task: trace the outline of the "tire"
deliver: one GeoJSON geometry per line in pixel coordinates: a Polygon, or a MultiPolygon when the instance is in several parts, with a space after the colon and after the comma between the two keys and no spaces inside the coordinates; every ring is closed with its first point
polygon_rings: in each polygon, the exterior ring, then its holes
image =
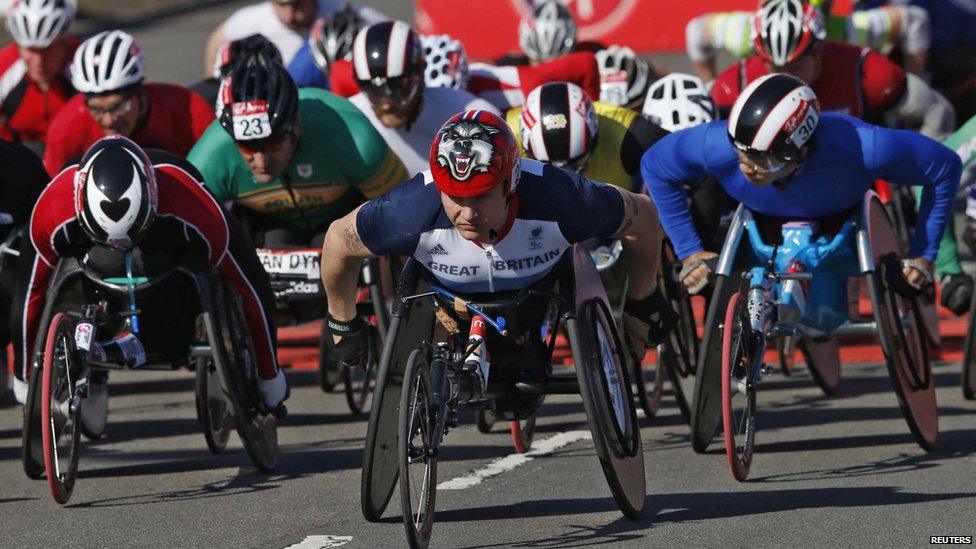
{"type": "Polygon", "coordinates": [[[435,433],[436,413],[430,374],[430,368],[424,349],[415,349],[410,356],[405,371],[398,416],[398,457],[402,518],[409,546],[413,548],[427,548],[433,530],[436,493],[437,454],[430,446],[435,433]]]}
{"type": "Polygon", "coordinates": [[[196,384],[195,399],[198,412],[198,417],[203,431],[207,446],[213,454],[222,454],[225,450],[230,434],[234,429],[234,423],[232,409],[222,388],[217,373],[217,369],[213,360],[199,357],[196,361],[196,384]]]}
{"type": "Polygon", "coordinates": [[[515,451],[520,454],[524,454],[530,450],[535,430],[537,416],[535,414],[523,420],[510,421],[510,430],[515,451]]]}
{"type": "Polygon", "coordinates": [[[335,392],[336,388],[342,379],[342,369],[339,365],[333,358],[331,353],[332,343],[328,340],[330,333],[323,323],[319,346],[319,361],[318,365],[320,377],[320,387],[324,393],[330,393],[335,392]]]}
{"type": "Polygon", "coordinates": [[[235,294],[224,283],[214,284],[214,303],[208,315],[208,332],[221,385],[233,411],[234,423],[246,452],[258,470],[265,473],[273,473],[277,462],[277,425],[275,416],[269,413],[265,415],[257,412],[259,399],[256,386],[256,367],[252,342],[247,331],[241,306],[235,294]]]}
{"type": "Polygon", "coordinates": [[[51,321],[45,342],[44,360],[42,368],[42,387],[41,402],[45,471],[49,488],[56,502],[64,506],[70,498],[77,478],[80,445],[80,428],[78,414],[82,405],[81,397],[76,394],[76,384],[80,370],[75,349],[74,328],[75,322],[63,313],[57,313],[51,321]]]}
{"type": "Polygon", "coordinates": [[[971,303],[969,318],[965,339],[964,348],[964,357],[962,367],[962,374],[961,385],[964,398],[968,400],[976,400],[976,333],[973,332],[976,330],[976,296],[971,303]]]}
{"type": "Polygon", "coordinates": [[[737,293],[729,301],[724,319],[722,369],[722,404],[723,434],[727,459],[734,478],[742,483],[747,479],[751,466],[755,443],[756,387],[748,382],[755,358],[747,343],[752,336],[741,295],[737,293]]]}
{"type": "Polygon", "coordinates": [[[22,434],[22,466],[27,477],[33,480],[38,480],[42,478],[45,472],[44,455],[44,449],[42,437],[41,398],[42,374],[41,369],[32,369],[29,381],[27,397],[23,411],[24,415],[22,434]]]}
{"type": "Polygon", "coordinates": [[[604,301],[598,298],[592,298],[581,303],[579,318],[569,318],[567,324],[580,388],[595,449],[608,484],[619,509],[628,519],[635,520],[642,516],[646,498],[646,481],[640,434],[627,366],[627,354],[622,346],[612,316],[604,301]]]}
{"type": "Polygon", "coordinates": [[[643,365],[640,360],[633,358],[628,362],[632,365],[631,378],[633,382],[632,390],[645,414],[648,419],[654,418],[660,407],[663,394],[664,380],[664,368],[659,354],[653,365],[647,366],[643,365]]]}
{"type": "Polygon", "coordinates": [[[476,424],[478,431],[484,434],[490,433],[497,420],[495,416],[491,411],[484,409],[479,409],[476,413],[476,424]]]}
{"type": "Polygon", "coordinates": [[[374,333],[369,354],[366,356],[366,365],[342,366],[342,375],[346,400],[351,412],[357,415],[361,414],[368,410],[367,403],[369,402],[372,391],[372,386],[379,368],[378,361],[380,354],[380,337],[374,333]]]}
{"type": "Polygon", "coordinates": [[[694,377],[690,375],[683,377],[680,372],[680,367],[675,364],[678,359],[673,354],[670,346],[663,344],[659,346],[657,351],[659,360],[664,366],[672,391],[674,397],[680,413],[686,424],[690,425],[691,417],[691,409],[688,397],[692,395],[694,389],[693,385],[694,377]],[[689,388],[685,386],[690,379],[692,384],[689,388]]]}
{"type": "Polygon", "coordinates": [[[938,443],[938,421],[935,385],[929,360],[921,313],[917,301],[901,297],[884,283],[884,261],[878,261],[878,267],[883,271],[874,271],[868,275],[868,289],[872,302],[882,348],[892,383],[901,409],[915,441],[926,451],[936,450],[938,443]],[[900,319],[909,317],[908,326],[904,326],[900,319]]]}
{"type": "Polygon", "coordinates": [[[693,450],[698,453],[704,453],[714,438],[722,421],[722,400],[721,395],[722,331],[721,327],[727,307],[728,301],[734,293],[738,292],[737,274],[730,278],[717,274],[713,283],[714,287],[705,321],[705,332],[699,351],[696,371],[694,396],[692,400],[690,429],[693,450]]]}

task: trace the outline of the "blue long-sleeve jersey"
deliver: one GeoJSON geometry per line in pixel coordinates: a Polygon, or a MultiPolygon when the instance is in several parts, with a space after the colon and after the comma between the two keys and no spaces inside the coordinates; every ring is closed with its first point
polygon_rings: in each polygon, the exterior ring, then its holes
{"type": "Polygon", "coordinates": [[[952,210],[952,202],[960,180],[961,162],[956,153],[939,143],[916,132],[881,128],[845,115],[826,113],[821,116],[809,153],[797,171],[773,185],[759,187],[749,182],[740,171],[737,154],[727,135],[727,121],[719,121],[674,133],[660,140],[642,156],[641,167],[644,182],[659,211],[662,224],[681,259],[704,249],[694,228],[682,184],[709,175],[717,179],[729,195],[754,211],[771,216],[798,219],[815,219],[839,214],[854,207],[877,179],[903,185],[920,185],[924,187],[914,239],[909,254],[931,260],[935,259],[940,239],[952,210]]]}

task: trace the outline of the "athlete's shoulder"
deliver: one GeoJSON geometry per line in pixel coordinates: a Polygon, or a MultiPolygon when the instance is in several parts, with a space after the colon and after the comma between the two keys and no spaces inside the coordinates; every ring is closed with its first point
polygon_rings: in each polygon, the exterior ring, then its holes
{"type": "Polygon", "coordinates": [[[19,48],[15,42],[13,42],[1,48],[0,49],[0,74],[5,72],[15,63],[20,60],[19,48]]]}
{"type": "Polygon", "coordinates": [[[144,150],[157,171],[161,171],[179,179],[186,184],[202,185],[203,177],[199,170],[188,160],[181,156],[159,149],[154,149],[150,148],[144,150]]]}
{"type": "Polygon", "coordinates": [[[595,111],[599,119],[609,120],[620,124],[626,128],[629,127],[634,120],[639,114],[632,109],[622,106],[597,101],[593,103],[595,111]]]}
{"type": "Polygon", "coordinates": [[[497,114],[498,112],[496,108],[486,101],[465,90],[461,90],[444,87],[426,87],[424,90],[424,101],[429,102],[446,115],[445,120],[454,114],[468,110],[480,109],[489,111],[497,114]]]}
{"type": "Polygon", "coordinates": [[[452,226],[444,213],[439,194],[434,184],[431,172],[427,170],[398,185],[386,193],[365,203],[357,212],[356,221],[357,231],[362,241],[371,252],[380,255],[393,253],[407,255],[413,253],[422,234],[437,229],[448,229],[452,226]]]}
{"type": "Polygon", "coordinates": [[[744,87],[752,81],[768,73],[761,59],[754,55],[739,61],[726,68],[715,80],[711,90],[711,95],[718,109],[729,110],[744,87]]]}

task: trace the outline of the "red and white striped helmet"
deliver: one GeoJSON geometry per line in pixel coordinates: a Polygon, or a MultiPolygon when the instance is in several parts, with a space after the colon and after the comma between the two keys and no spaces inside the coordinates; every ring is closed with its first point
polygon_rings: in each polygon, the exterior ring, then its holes
{"type": "Polygon", "coordinates": [[[380,98],[402,104],[410,103],[423,90],[425,61],[422,45],[417,34],[403,21],[386,21],[371,25],[360,30],[353,44],[353,63],[356,80],[360,87],[375,104],[380,98]]]}
{"type": "Polygon", "coordinates": [[[811,139],[818,125],[820,108],[813,90],[799,79],[782,73],[764,76],[751,83],[742,93],[733,105],[728,122],[728,137],[737,149],[750,154],[763,155],[770,154],[783,161],[795,159],[801,148],[811,139]]]}
{"type": "Polygon", "coordinates": [[[522,146],[532,158],[563,168],[578,171],[584,170],[588,164],[596,145],[599,126],[593,103],[584,90],[570,82],[553,82],[539,86],[530,92],[522,109],[520,124],[522,146]]]}
{"type": "Polygon", "coordinates": [[[822,12],[806,0],[767,0],[759,8],[754,18],[753,45],[755,53],[765,61],[777,67],[782,67],[793,61],[802,55],[815,43],[826,38],[825,22],[822,12]]]}

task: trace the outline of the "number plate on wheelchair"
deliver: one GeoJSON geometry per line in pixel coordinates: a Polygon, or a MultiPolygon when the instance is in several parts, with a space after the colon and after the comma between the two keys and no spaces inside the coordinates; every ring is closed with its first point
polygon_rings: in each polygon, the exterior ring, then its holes
{"type": "Polygon", "coordinates": [[[283,278],[301,278],[309,280],[320,280],[321,253],[318,249],[284,250],[258,249],[256,251],[264,268],[274,279],[276,274],[283,278]]]}

